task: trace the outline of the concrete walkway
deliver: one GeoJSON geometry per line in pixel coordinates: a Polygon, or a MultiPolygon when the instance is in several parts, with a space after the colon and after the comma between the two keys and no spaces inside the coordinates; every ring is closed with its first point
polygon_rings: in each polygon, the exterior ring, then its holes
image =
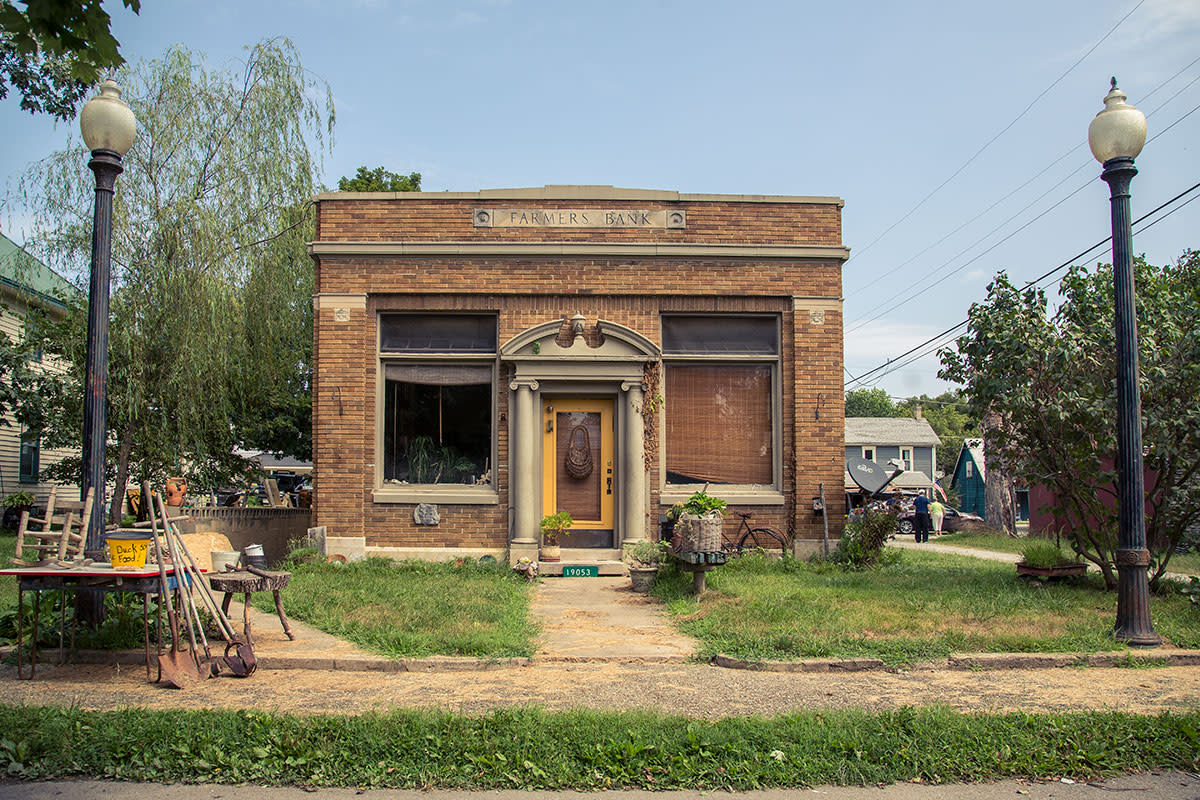
{"type": "Polygon", "coordinates": [[[541,661],[604,661],[661,662],[686,660],[696,649],[695,641],[676,632],[667,621],[661,605],[645,595],[632,592],[629,577],[601,577],[597,578],[549,578],[540,582],[532,607],[533,614],[542,627],[541,646],[537,658],[541,661]]]}

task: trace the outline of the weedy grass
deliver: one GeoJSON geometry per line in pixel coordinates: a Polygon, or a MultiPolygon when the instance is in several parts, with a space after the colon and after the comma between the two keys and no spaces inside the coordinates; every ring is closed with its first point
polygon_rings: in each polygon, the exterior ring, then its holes
{"type": "MultiPolygon", "coordinates": [[[[1016,538],[1004,535],[973,532],[955,532],[941,535],[933,540],[935,543],[950,546],[1010,553],[1020,555],[1024,544],[1030,540],[1026,537],[1016,538]]],[[[1200,553],[1173,554],[1168,564],[1168,572],[1192,575],[1200,575],[1200,553]]],[[[1069,553],[1069,547],[1064,540],[1064,547],[1069,553]]]]}
{"type": "MultiPolygon", "coordinates": [[[[17,583],[16,578],[0,577],[0,609],[5,609],[15,604],[17,600],[17,583]]],[[[15,554],[15,547],[16,539],[15,535],[0,535],[0,568],[7,568],[13,565],[10,560],[15,554]]]]}
{"type": "MultiPolygon", "coordinates": [[[[1054,584],[1029,583],[1018,578],[1012,565],[963,556],[904,550],[903,559],[886,567],[858,572],[839,570],[824,564],[746,556],[708,573],[708,591],[698,598],[689,595],[690,577],[671,570],[661,572],[654,591],[666,604],[680,630],[701,640],[698,656],[705,659],[719,653],[752,660],[788,660],[813,657],[841,658],[872,657],[896,666],[945,657],[954,652],[1097,652],[1124,648],[1112,637],[1117,593],[1104,591],[1099,577],[1054,584]]],[[[1151,616],[1157,631],[1170,643],[1183,647],[1200,647],[1200,611],[1176,590],[1151,597],[1151,616]]]]}
{"type": "Polygon", "coordinates": [[[24,706],[0,706],[0,772],[14,778],[41,779],[83,776],[135,781],[429,789],[668,789],[733,790],[837,784],[863,785],[902,782],[988,781],[1007,777],[1050,778],[1071,776],[1077,779],[1156,769],[1196,770],[1200,763],[1200,712],[1146,716],[1113,712],[1054,714],[967,714],[940,708],[800,713],[772,718],[730,718],[709,722],[645,712],[506,710],[478,716],[411,710],[353,716],[292,716],[252,711],[206,710],[127,710],[103,712],[24,706]]]}
{"type": "MultiPolygon", "coordinates": [[[[374,558],[348,564],[296,563],[287,565],[292,574],[288,588],[282,594],[286,614],[321,630],[346,639],[370,651],[391,657],[413,657],[449,655],[495,658],[533,655],[538,630],[529,613],[532,588],[504,565],[483,564],[467,558],[441,563],[374,558]]],[[[274,612],[272,596],[262,592],[254,597],[255,605],[265,611],[274,612]]]]}

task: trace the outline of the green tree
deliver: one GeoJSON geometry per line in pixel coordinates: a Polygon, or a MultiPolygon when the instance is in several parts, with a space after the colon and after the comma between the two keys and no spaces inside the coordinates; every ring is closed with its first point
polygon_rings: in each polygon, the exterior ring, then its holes
{"type": "MultiPolygon", "coordinates": [[[[1115,352],[1111,266],[1102,265],[1092,272],[1074,266],[1062,280],[1060,307],[1051,315],[1042,289],[1015,287],[1003,272],[990,284],[986,301],[971,306],[968,333],[942,354],[942,377],[963,384],[975,415],[994,411],[998,416],[986,432],[986,446],[1013,472],[1033,485],[1047,485],[1055,497],[1051,508],[1067,523],[1075,550],[1100,568],[1110,589],[1117,583],[1114,561],[1117,538],[1115,352]]],[[[1159,267],[1135,260],[1144,442],[1147,452],[1147,542],[1153,557],[1151,585],[1157,585],[1181,536],[1200,519],[1200,326],[1200,252],[1188,251],[1175,264],[1159,267]]]]}
{"type": "MultiPolygon", "coordinates": [[[[182,47],[126,70],[118,78],[138,120],[138,134],[117,184],[114,208],[108,402],[109,470],[120,488],[130,475],[158,482],[168,473],[182,473],[200,487],[231,481],[245,466],[233,448],[271,441],[277,451],[307,456],[310,439],[310,409],[312,265],[302,246],[312,231],[312,205],[317,161],[333,131],[334,113],[328,87],[305,70],[292,43],[280,38],[255,45],[237,70],[209,69],[200,58],[182,47]]],[[[44,260],[60,262],[60,271],[87,281],[94,182],[81,147],[53,154],[27,175],[22,188],[41,228],[44,260]]],[[[86,318],[85,300],[74,300],[66,318],[43,332],[46,349],[58,352],[71,366],[65,376],[45,378],[44,395],[54,398],[43,421],[47,447],[79,445],[86,318]]],[[[65,477],[77,477],[78,458],[59,466],[65,477]]]]}
{"type": "Polygon", "coordinates": [[[338,180],[338,190],[344,192],[409,192],[420,191],[421,174],[416,172],[411,173],[407,176],[389,171],[381,166],[371,170],[363,166],[359,166],[353,178],[343,177],[338,180]]]}
{"type": "MultiPolygon", "coordinates": [[[[21,107],[33,113],[48,113],[64,120],[72,118],[88,87],[97,81],[102,72],[119,67],[124,61],[119,52],[119,42],[110,34],[111,19],[99,0],[22,0],[23,11],[10,0],[0,0],[0,100],[7,96],[10,85],[22,95],[21,107]]],[[[136,13],[140,13],[140,0],[123,0],[124,6],[136,13]]]]}
{"type": "Polygon", "coordinates": [[[944,473],[948,483],[965,438],[979,437],[979,421],[973,416],[969,403],[961,390],[946,391],[935,397],[924,394],[901,401],[897,405],[899,416],[915,416],[916,407],[920,407],[922,415],[929,423],[942,442],[937,451],[936,469],[944,473]]]}
{"type": "Polygon", "coordinates": [[[906,416],[905,412],[899,409],[885,390],[880,388],[862,388],[845,392],[845,417],[893,417],[906,416]]]}

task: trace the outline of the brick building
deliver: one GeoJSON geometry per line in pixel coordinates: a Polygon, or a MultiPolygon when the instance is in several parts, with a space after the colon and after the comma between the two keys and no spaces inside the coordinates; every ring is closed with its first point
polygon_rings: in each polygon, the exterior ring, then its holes
{"type": "Polygon", "coordinates": [[[831,537],[839,536],[842,517],[843,433],[841,265],[849,255],[841,240],[841,201],[837,198],[685,194],[595,186],[554,187],[455,193],[328,193],[317,197],[314,386],[315,524],[326,526],[330,550],[406,557],[494,554],[499,558],[536,557],[542,515],[567,509],[577,521],[564,546],[564,562],[613,561],[623,542],[656,536],[659,513],[708,483],[710,492],[797,540],[800,552],[822,537],[822,521],[811,502],[825,484],[831,537]]]}

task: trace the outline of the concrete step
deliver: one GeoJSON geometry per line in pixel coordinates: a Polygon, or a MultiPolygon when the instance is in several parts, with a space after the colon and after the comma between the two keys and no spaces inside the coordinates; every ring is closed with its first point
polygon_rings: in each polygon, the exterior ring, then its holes
{"type": "Polygon", "coordinates": [[[596,567],[599,576],[628,576],[627,566],[621,561],[621,550],[604,548],[561,548],[561,561],[553,562],[539,561],[539,576],[563,576],[563,568],[571,566],[586,567],[596,567]]]}

